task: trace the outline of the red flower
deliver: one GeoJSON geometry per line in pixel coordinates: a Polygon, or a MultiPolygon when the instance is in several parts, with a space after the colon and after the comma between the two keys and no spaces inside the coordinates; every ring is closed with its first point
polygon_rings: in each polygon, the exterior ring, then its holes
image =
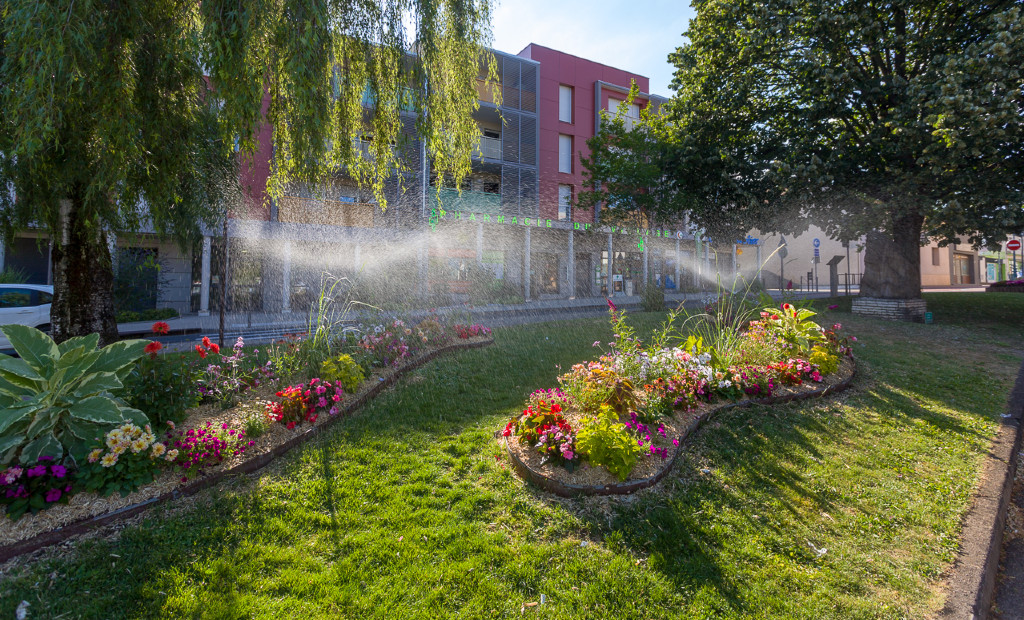
{"type": "Polygon", "coordinates": [[[154,358],[155,360],[157,352],[163,348],[163,344],[158,341],[153,341],[148,344],[144,347],[144,352],[149,354],[153,360],[154,358]]]}
{"type": "Polygon", "coordinates": [[[152,332],[159,335],[164,335],[168,334],[169,330],[169,326],[166,322],[158,321],[153,324],[151,328],[152,332]]]}
{"type": "Polygon", "coordinates": [[[287,423],[287,429],[290,430],[294,429],[296,422],[292,421],[291,421],[287,423]]]}
{"type": "Polygon", "coordinates": [[[204,336],[202,340],[202,344],[205,348],[210,349],[212,344],[209,338],[204,336]]]}
{"type": "Polygon", "coordinates": [[[208,348],[212,353],[219,354],[219,345],[216,343],[211,343],[208,348]]]}
{"type": "Polygon", "coordinates": [[[199,355],[201,359],[205,359],[207,352],[200,345],[196,345],[195,349],[196,351],[199,355]]]}

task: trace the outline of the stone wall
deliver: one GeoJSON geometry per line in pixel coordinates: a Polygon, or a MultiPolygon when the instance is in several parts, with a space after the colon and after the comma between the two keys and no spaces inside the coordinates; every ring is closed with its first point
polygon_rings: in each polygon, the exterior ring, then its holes
{"type": "Polygon", "coordinates": [[[863,297],[855,297],[852,303],[852,310],[854,314],[887,320],[923,322],[926,309],[926,302],[922,299],[890,299],[863,297]]]}

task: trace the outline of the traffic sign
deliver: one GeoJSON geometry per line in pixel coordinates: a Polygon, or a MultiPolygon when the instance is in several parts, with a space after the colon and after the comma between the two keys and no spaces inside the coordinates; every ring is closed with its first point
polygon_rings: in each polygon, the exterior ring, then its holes
{"type": "Polygon", "coordinates": [[[815,248],[819,248],[820,246],[820,239],[818,238],[814,238],[813,241],[813,247],[815,248]]]}
{"type": "Polygon", "coordinates": [[[817,258],[820,256],[820,250],[817,248],[815,248],[814,251],[814,257],[817,258]]]}
{"type": "Polygon", "coordinates": [[[787,243],[784,236],[780,236],[780,240],[778,254],[781,259],[785,259],[788,255],[787,243]]]}
{"type": "Polygon", "coordinates": [[[1006,246],[1007,250],[1012,251],[1017,251],[1021,249],[1021,240],[1012,239],[1007,242],[1006,246]]]}

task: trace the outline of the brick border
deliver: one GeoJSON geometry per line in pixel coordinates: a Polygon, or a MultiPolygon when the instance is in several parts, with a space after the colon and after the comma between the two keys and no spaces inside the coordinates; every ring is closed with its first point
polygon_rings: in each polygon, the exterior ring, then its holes
{"type": "Polygon", "coordinates": [[[579,485],[558,481],[531,468],[512,450],[507,437],[503,439],[503,444],[516,472],[525,480],[532,482],[543,490],[562,497],[571,497],[585,495],[620,495],[629,494],[652,486],[661,480],[672,468],[685,447],[684,440],[699,428],[717,412],[736,407],[749,407],[755,405],[769,405],[827,396],[849,388],[856,373],[855,361],[850,376],[835,384],[809,391],[775,397],[751,399],[726,404],[707,410],[691,422],[682,432],[679,438],[679,443],[672,456],[656,474],[646,478],[601,486],[579,485]]]}
{"type": "Polygon", "coordinates": [[[351,415],[407,373],[446,353],[488,346],[494,343],[493,337],[483,341],[450,344],[420,356],[398,369],[345,406],[338,414],[322,424],[310,427],[269,451],[249,459],[230,469],[217,472],[153,498],[100,515],[85,518],[70,524],[0,548],[0,564],[14,558],[64,541],[68,539],[140,514],[155,506],[183,497],[191,496],[214,485],[228,477],[254,472],[268,465],[276,458],[319,435],[341,420],[351,415]]]}
{"type": "Polygon", "coordinates": [[[988,617],[995,592],[1006,516],[1011,497],[1015,462],[1021,449],[1021,424],[1024,417],[1024,361],[1022,363],[1015,385],[1009,396],[1006,414],[995,437],[982,470],[981,483],[973,498],[972,504],[964,518],[960,539],[959,552],[948,581],[948,596],[939,617],[953,619],[983,619],[988,617]]]}

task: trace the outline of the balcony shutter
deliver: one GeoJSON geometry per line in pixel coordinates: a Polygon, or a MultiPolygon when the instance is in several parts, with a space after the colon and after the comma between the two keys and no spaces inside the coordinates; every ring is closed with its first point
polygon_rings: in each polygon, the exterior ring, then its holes
{"type": "Polygon", "coordinates": [[[502,57],[501,61],[502,69],[501,80],[502,78],[502,109],[520,109],[520,71],[521,63],[517,60],[502,57]]]}
{"type": "Polygon", "coordinates": [[[518,113],[503,111],[504,126],[502,134],[503,161],[518,162],[519,158],[520,141],[519,137],[520,133],[520,116],[518,113]]]}
{"type": "Polygon", "coordinates": [[[528,165],[536,165],[537,143],[537,121],[536,117],[522,115],[520,122],[520,163],[528,165]]]}
{"type": "Polygon", "coordinates": [[[525,63],[521,63],[521,109],[528,112],[537,112],[537,66],[525,63]]]}
{"type": "Polygon", "coordinates": [[[559,139],[558,146],[559,150],[558,171],[564,173],[572,173],[573,151],[572,137],[567,135],[559,135],[559,139]]]}

